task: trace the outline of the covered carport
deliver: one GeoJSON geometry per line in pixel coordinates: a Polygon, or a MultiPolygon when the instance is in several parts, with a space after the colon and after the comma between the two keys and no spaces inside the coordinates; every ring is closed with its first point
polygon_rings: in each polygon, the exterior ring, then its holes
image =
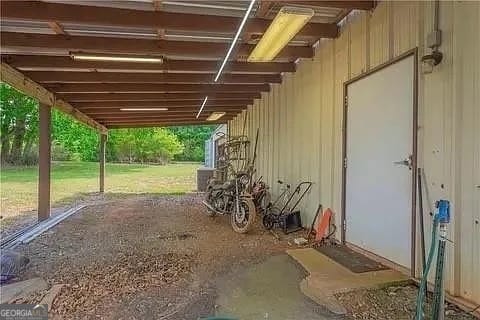
{"type": "MultiPolygon", "coordinates": [[[[408,235],[402,233],[402,262],[357,243],[351,243],[353,248],[418,279],[422,269],[418,225],[416,178],[418,166],[424,168],[431,199],[449,198],[453,203],[455,218],[448,236],[455,245],[447,251],[446,286],[448,292],[470,308],[479,302],[478,270],[480,263],[478,201],[479,154],[478,127],[478,69],[480,51],[477,31],[480,11],[479,3],[443,2],[438,8],[438,2],[314,1],[257,1],[229,58],[228,51],[250,2],[208,1],[153,1],[98,2],[70,1],[1,1],[2,80],[40,101],[39,220],[48,219],[50,212],[50,113],[53,106],[99,131],[100,136],[100,193],[105,191],[105,145],[109,129],[227,123],[230,135],[247,134],[252,142],[259,131],[257,171],[271,185],[274,196],[280,191],[275,185],[276,179],[285,179],[291,183],[306,180],[315,182],[301,209],[305,226],[310,222],[319,203],[334,210],[337,228],[336,239],[348,244],[350,227],[356,227],[360,234],[366,231],[357,225],[348,225],[347,198],[347,125],[349,85],[405,59],[411,60],[411,158],[396,159],[410,167],[407,212],[401,211],[407,224],[408,235]],[[296,6],[313,9],[314,17],[272,61],[259,63],[246,61],[281,7],[292,3],[296,6]],[[424,74],[421,58],[431,53],[434,48],[443,52],[443,61],[424,74]],[[221,117],[209,120],[215,112],[221,117]]],[[[120,221],[132,219],[127,210],[109,207],[105,218],[116,227],[120,221]]],[[[221,254],[229,253],[243,257],[229,242],[211,252],[201,252],[206,262],[212,256],[229,259],[221,254]]],[[[384,231],[381,238],[372,237],[371,242],[387,242],[390,231],[383,229],[383,216],[373,215],[371,220],[359,218],[384,231]]],[[[204,229],[194,226],[191,233],[171,236],[168,240],[197,239],[208,243],[201,235],[204,229]]],[[[248,259],[264,250],[255,240],[265,240],[263,233],[259,239],[246,240],[247,246],[253,247],[248,259]]],[[[367,112],[360,112],[366,122],[359,125],[358,133],[378,120],[367,112]]],[[[61,239],[67,239],[74,228],[67,226],[60,231],[61,239]]],[[[136,228],[161,226],[146,221],[137,221],[136,228]]],[[[387,88],[401,80],[393,74],[389,83],[378,81],[387,88]]],[[[264,251],[277,252],[286,248],[267,242],[270,247],[264,251]]],[[[172,210],[174,201],[169,199],[159,205],[172,210]]],[[[154,209],[147,209],[146,217],[157,217],[154,209]]],[[[370,86],[367,95],[376,96],[375,87],[370,86]]],[[[183,222],[179,217],[167,213],[166,217],[183,222]]],[[[222,238],[232,242],[239,240],[229,235],[222,238]]],[[[95,216],[95,223],[103,222],[103,217],[95,216]]],[[[188,211],[187,217],[192,220],[195,216],[188,211]]],[[[211,234],[215,228],[207,227],[211,234]]]]}
{"type": "Polygon", "coordinates": [[[50,214],[50,108],[55,107],[100,132],[100,192],[104,192],[105,184],[104,174],[105,144],[109,129],[154,126],[189,125],[224,123],[234,117],[261,96],[261,92],[269,92],[271,83],[282,83],[282,74],[294,72],[298,59],[314,57],[314,46],[320,38],[335,38],[338,33],[337,23],[353,9],[369,10],[374,7],[371,1],[346,1],[303,3],[299,5],[316,8],[316,16],[297,36],[295,41],[283,50],[273,62],[263,63],[245,62],[248,56],[278,10],[287,3],[262,2],[254,7],[239,41],[228,61],[223,60],[248,4],[243,2],[228,3],[214,2],[125,1],[120,3],[92,2],[4,1],[1,7],[2,81],[35,98],[40,102],[39,211],[39,220],[47,219],[50,214]],[[227,62],[219,81],[213,81],[223,62],[227,62]],[[214,111],[224,115],[218,120],[206,121],[214,111]],[[198,112],[206,96],[208,98],[201,113],[198,112]]]}

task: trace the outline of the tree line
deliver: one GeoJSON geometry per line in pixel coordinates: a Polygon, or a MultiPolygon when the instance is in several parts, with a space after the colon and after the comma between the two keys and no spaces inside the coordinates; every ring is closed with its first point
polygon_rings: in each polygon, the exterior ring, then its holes
{"type": "MultiPolygon", "coordinates": [[[[106,151],[107,161],[114,162],[157,163],[163,164],[172,160],[181,161],[204,161],[204,141],[209,138],[216,126],[195,126],[160,128],[145,128],[119,129],[109,130],[106,151]]],[[[1,144],[0,148],[2,164],[17,165],[35,165],[38,160],[38,102],[6,84],[0,83],[0,132],[1,144]]],[[[92,129],[78,122],[61,112],[53,109],[52,114],[52,160],[65,161],[98,161],[99,141],[98,133],[92,129]]]]}

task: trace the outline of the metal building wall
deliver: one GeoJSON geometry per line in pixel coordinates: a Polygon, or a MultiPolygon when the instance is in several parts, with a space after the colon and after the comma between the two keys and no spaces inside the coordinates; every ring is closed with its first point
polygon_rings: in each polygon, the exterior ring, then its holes
{"type": "MultiPolygon", "coordinates": [[[[419,57],[429,52],[425,48],[426,37],[433,27],[433,2],[381,1],[374,12],[356,12],[345,19],[339,39],[321,41],[313,60],[301,60],[295,74],[285,74],[282,84],[274,86],[243,113],[229,123],[233,134],[241,134],[245,112],[248,119],[246,133],[254,141],[256,129],[260,128],[257,164],[257,170],[271,186],[274,194],[278,193],[277,178],[294,184],[302,180],[312,180],[315,184],[301,208],[304,225],[309,225],[319,202],[335,211],[336,224],[340,226],[342,169],[342,150],[343,82],[418,46],[419,57]]],[[[425,169],[431,204],[437,199],[444,198],[452,201],[453,221],[450,226],[449,237],[454,243],[449,245],[446,288],[452,294],[480,304],[480,170],[480,2],[456,1],[440,1],[440,23],[444,61],[430,74],[419,73],[418,165],[425,169]]],[[[431,227],[429,221],[426,226],[426,236],[430,235],[431,227]]]]}

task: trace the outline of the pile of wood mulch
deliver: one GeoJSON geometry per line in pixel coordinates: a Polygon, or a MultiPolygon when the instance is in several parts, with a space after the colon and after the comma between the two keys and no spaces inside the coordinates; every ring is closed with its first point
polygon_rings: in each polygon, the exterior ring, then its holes
{"type": "MultiPolygon", "coordinates": [[[[353,319],[378,320],[390,319],[403,320],[401,319],[410,320],[414,318],[416,305],[416,299],[418,291],[417,287],[413,285],[408,285],[404,286],[392,286],[380,289],[376,289],[358,290],[346,293],[337,294],[336,297],[348,311],[348,317],[353,319]]],[[[452,304],[446,304],[446,314],[445,319],[454,320],[471,320],[476,319],[473,315],[461,310],[452,304]]],[[[427,299],[427,303],[425,309],[425,320],[430,319],[431,307],[431,299],[427,299]]]]}

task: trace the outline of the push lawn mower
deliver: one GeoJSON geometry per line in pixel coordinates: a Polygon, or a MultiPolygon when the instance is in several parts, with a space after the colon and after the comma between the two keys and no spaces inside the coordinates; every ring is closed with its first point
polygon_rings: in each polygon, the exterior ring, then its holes
{"type": "MultiPolygon", "coordinates": [[[[300,215],[300,211],[295,209],[302,200],[308,191],[310,190],[313,183],[308,181],[303,181],[297,185],[293,193],[289,194],[290,187],[289,184],[275,201],[275,202],[268,205],[265,211],[265,214],[262,221],[265,229],[270,230],[276,226],[282,229],[285,234],[297,231],[302,229],[302,225],[300,215]]],[[[280,180],[279,183],[284,184],[280,180]]]]}

